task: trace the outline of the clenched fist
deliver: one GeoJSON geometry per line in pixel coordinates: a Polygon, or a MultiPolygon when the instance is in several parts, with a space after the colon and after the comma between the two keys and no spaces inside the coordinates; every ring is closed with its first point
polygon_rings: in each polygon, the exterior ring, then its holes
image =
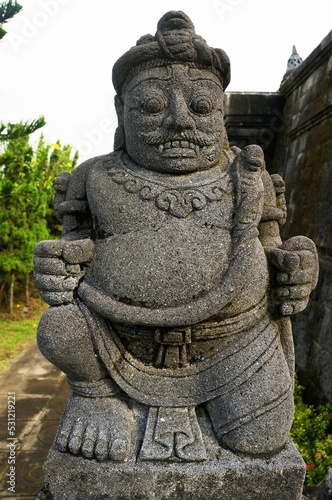
{"type": "Polygon", "coordinates": [[[318,278],[318,257],[316,248],[313,242],[309,239],[303,236],[296,236],[286,240],[279,248],[270,248],[266,250],[267,256],[270,262],[277,270],[276,277],[277,285],[276,298],[279,308],[279,313],[283,316],[293,315],[305,309],[309,299],[309,295],[316,285],[318,278]]]}
{"type": "Polygon", "coordinates": [[[89,239],[76,240],[70,241],[61,239],[59,240],[48,240],[38,243],[35,248],[34,257],[34,277],[36,286],[42,299],[47,303],[54,306],[73,302],[75,298],[75,291],[78,287],[80,281],[84,275],[87,265],[92,259],[94,255],[94,242],[89,239]]]}

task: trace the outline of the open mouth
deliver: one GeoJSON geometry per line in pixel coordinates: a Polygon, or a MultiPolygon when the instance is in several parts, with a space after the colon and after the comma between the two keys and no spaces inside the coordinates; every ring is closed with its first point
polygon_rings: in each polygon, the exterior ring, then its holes
{"type": "Polygon", "coordinates": [[[199,151],[199,146],[191,142],[183,140],[174,140],[172,141],[166,142],[162,144],[159,144],[158,149],[159,152],[165,154],[165,156],[179,156],[194,157],[198,155],[199,151]]]}

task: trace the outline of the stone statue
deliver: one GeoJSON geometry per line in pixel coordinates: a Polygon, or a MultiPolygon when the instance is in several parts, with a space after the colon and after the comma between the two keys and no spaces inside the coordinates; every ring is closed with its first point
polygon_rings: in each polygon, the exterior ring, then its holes
{"type": "Polygon", "coordinates": [[[35,248],[35,280],[41,296],[51,307],[44,313],[38,328],[38,341],[42,354],[67,375],[72,392],[56,438],[56,445],[60,451],[100,460],[123,461],[130,460],[196,462],[210,460],[202,435],[202,422],[208,422],[220,447],[250,457],[272,456],[284,447],[292,423],[294,362],[290,316],[304,309],[317,280],[318,262],[314,243],[306,237],[296,236],[282,243],[279,230],[286,217],[284,183],[280,176],[266,173],[262,149],[254,144],[241,150],[229,146],[223,122],[224,92],[230,80],[230,62],[224,51],[211,48],[195,32],[192,22],[184,13],[171,11],[160,19],[155,36],[145,35],[114,64],[113,77],[118,124],[114,152],[85,161],[70,175],[62,172],[56,180],[55,215],[64,223],[61,240],[40,242],[35,248]]]}

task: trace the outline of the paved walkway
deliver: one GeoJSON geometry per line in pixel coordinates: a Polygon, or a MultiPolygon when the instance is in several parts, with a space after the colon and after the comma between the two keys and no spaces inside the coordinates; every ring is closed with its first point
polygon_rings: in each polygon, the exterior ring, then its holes
{"type": "Polygon", "coordinates": [[[53,441],[61,415],[64,409],[69,393],[66,377],[44,358],[35,343],[21,353],[0,375],[0,499],[21,499],[35,500],[43,484],[42,466],[53,441]],[[11,486],[6,482],[12,478],[6,474],[10,473],[10,460],[15,461],[15,494],[7,489],[11,486]],[[8,406],[13,400],[7,393],[15,393],[15,421],[14,415],[8,414],[8,406]],[[15,441],[8,439],[10,438],[8,426],[12,432],[14,428],[13,422],[15,422],[15,441]],[[9,443],[15,443],[15,447],[9,447],[9,443]]]}

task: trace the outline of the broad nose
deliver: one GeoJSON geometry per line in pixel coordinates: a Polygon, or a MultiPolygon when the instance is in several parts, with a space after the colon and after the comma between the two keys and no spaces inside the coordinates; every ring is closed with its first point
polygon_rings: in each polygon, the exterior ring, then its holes
{"type": "Polygon", "coordinates": [[[174,92],[171,97],[170,101],[167,115],[164,121],[165,128],[175,130],[193,129],[195,126],[195,120],[191,117],[185,98],[181,92],[174,92]]]}

